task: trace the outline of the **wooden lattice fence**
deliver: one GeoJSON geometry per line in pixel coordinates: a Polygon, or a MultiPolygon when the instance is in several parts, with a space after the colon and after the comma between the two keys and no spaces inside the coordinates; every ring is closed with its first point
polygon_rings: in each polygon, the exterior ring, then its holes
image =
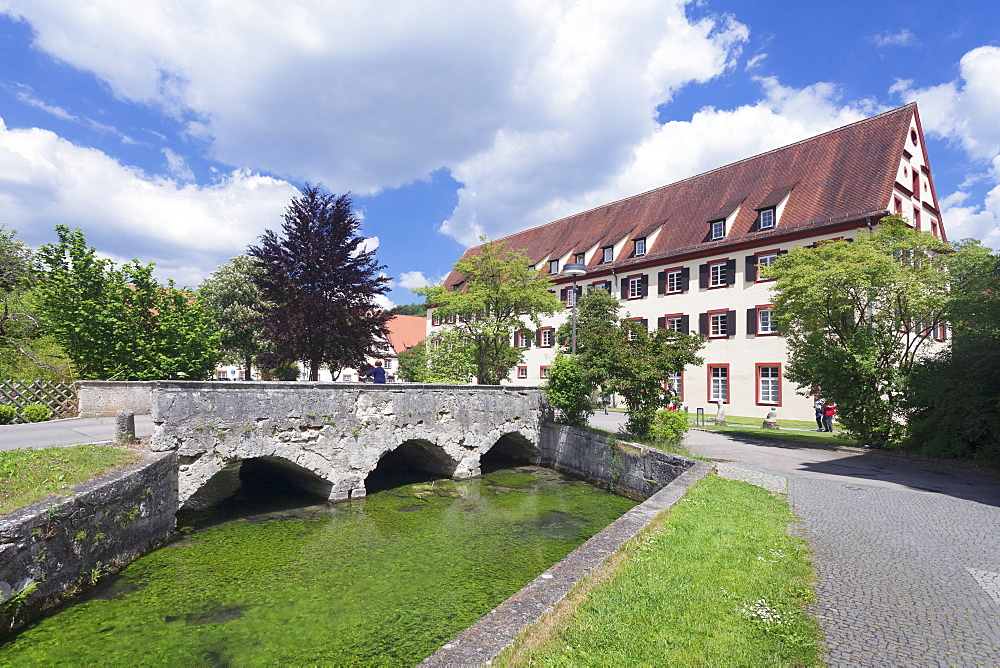
{"type": "Polygon", "coordinates": [[[0,405],[9,405],[14,407],[17,413],[17,421],[25,422],[23,411],[26,406],[32,404],[42,404],[48,406],[52,411],[52,419],[74,417],[78,415],[78,399],[76,383],[63,383],[37,379],[33,381],[0,380],[0,405]]]}

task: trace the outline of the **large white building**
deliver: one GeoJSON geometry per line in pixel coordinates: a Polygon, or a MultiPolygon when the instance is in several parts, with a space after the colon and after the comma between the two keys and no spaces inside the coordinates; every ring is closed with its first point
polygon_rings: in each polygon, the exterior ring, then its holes
{"type": "MultiPolygon", "coordinates": [[[[701,353],[705,365],[687,368],[674,379],[683,401],[693,413],[699,406],[714,415],[713,402],[723,399],[730,415],[762,416],[773,407],[782,418],[813,419],[812,400],[782,376],[787,357],[785,341],[772,322],[770,286],[756,271],[790,249],[863,233],[888,213],[902,214],[915,226],[946,240],[915,103],[874,117],[665,186],[506,237],[508,246],[525,250],[533,265],[550,274],[561,297],[567,299],[572,279],[562,272],[567,263],[584,263],[588,272],[577,280],[581,292],[592,286],[603,286],[622,301],[622,313],[642,321],[649,327],[699,332],[709,338],[701,353]]],[[[529,337],[512,333],[514,343],[524,349],[524,362],[508,378],[511,384],[538,385],[556,352],[554,332],[569,311],[549,320],[529,337]]],[[[447,325],[428,312],[428,336],[447,325]]],[[[461,283],[461,277],[454,273],[445,280],[448,288],[461,283]]]]}

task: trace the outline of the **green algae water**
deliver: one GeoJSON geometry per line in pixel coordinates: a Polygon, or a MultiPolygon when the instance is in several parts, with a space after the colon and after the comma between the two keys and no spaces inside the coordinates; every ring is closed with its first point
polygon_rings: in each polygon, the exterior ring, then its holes
{"type": "Polygon", "coordinates": [[[330,504],[286,498],[267,507],[247,508],[248,500],[239,498],[206,514],[178,520],[195,523],[180,538],[142,558],[77,601],[30,626],[0,646],[0,666],[61,665],[166,665],[189,666],[305,665],[415,665],[631,507],[634,502],[541,467],[521,466],[497,470],[470,481],[439,480],[395,486],[348,503],[330,504]]]}

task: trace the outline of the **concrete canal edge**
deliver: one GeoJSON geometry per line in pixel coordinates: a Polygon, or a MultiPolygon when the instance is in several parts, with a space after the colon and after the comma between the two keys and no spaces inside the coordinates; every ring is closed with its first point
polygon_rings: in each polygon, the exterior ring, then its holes
{"type": "Polygon", "coordinates": [[[539,576],[421,663],[426,666],[487,666],[526,629],[541,619],[569,594],[575,585],[600,566],[626,543],[651,524],[661,511],[671,508],[684,496],[690,487],[714,470],[713,464],[665,453],[649,447],[625,442],[609,443],[603,436],[588,431],[548,424],[547,433],[543,434],[543,463],[618,489],[634,480],[639,488],[626,490],[641,497],[651,484],[660,489],[539,576]],[[591,462],[586,471],[552,460],[551,456],[561,450],[552,450],[553,443],[562,443],[562,453],[575,452],[574,462],[591,462]],[[672,471],[677,474],[668,480],[647,476],[651,470],[672,471]],[[579,455],[585,453],[591,455],[582,460],[579,455]]]}
{"type": "Polygon", "coordinates": [[[173,532],[177,505],[176,452],[150,454],[140,462],[80,485],[69,495],[44,500],[0,517],[0,637],[36,617],[45,609],[61,599],[88,587],[105,574],[116,571],[152,549],[173,532]]]}

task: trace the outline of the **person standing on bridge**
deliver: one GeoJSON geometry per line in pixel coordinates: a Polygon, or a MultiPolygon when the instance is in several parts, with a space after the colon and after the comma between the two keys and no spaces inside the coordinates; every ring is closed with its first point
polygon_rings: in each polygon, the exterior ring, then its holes
{"type": "Polygon", "coordinates": [[[386,384],[386,373],[381,360],[376,360],[375,365],[370,371],[366,373],[363,377],[367,378],[371,377],[374,384],[386,384]]]}

